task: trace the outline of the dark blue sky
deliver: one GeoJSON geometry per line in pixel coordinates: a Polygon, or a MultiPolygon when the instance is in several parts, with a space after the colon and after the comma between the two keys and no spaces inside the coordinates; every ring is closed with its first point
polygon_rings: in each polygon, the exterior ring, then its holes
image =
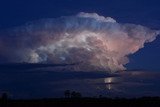
{"type": "MultiPolygon", "coordinates": [[[[72,15],[76,14],[80,12],[95,12],[101,15],[113,17],[115,19],[120,23],[131,23],[144,25],[150,28],[159,29],[160,29],[160,14],[159,0],[105,0],[1,0],[0,3],[0,29],[6,29],[15,26],[23,25],[25,22],[46,18],[56,18],[56,17],[72,15]]],[[[159,61],[160,57],[160,37],[156,37],[158,38],[153,42],[145,45],[145,47],[135,54],[130,56],[130,63],[126,65],[129,69],[137,69],[156,70],[160,70],[160,65],[159,61]]]]}
{"type": "Polygon", "coordinates": [[[116,19],[120,22],[124,22],[141,23],[150,25],[152,24],[156,24],[152,26],[155,27],[159,27],[159,24],[155,23],[156,21],[158,22],[160,18],[159,12],[160,12],[159,4],[158,0],[157,1],[153,0],[124,0],[120,1],[118,0],[100,0],[102,1],[96,0],[46,0],[13,0],[1,0],[0,3],[1,28],[9,27],[25,23],[25,22],[39,19],[44,18],[50,18],[63,16],[72,15],[76,14],[82,11],[85,12],[95,12],[101,15],[108,16],[110,16],[116,19]]]}

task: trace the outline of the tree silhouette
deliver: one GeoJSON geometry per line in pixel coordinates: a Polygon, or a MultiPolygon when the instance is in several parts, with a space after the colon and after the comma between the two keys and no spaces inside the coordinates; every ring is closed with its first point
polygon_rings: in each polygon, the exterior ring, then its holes
{"type": "Polygon", "coordinates": [[[65,90],[64,93],[65,98],[81,98],[82,96],[80,92],[78,92],[72,91],[72,92],[69,90],[65,90]]]}
{"type": "Polygon", "coordinates": [[[8,98],[8,97],[7,93],[3,93],[2,96],[2,100],[7,100],[8,98]]]}
{"type": "Polygon", "coordinates": [[[82,98],[81,93],[73,91],[71,94],[71,98],[81,98],[81,96],[82,98]]]}
{"type": "Polygon", "coordinates": [[[81,93],[77,92],[76,95],[77,98],[81,98],[82,97],[81,93]]]}
{"type": "Polygon", "coordinates": [[[8,94],[6,93],[2,93],[1,100],[2,101],[0,105],[2,105],[0,107],[2,106],[3,107],[7,107],[8,103],[8,94]]]}
{"type": "Polygon", "coordinates": [[[64,93],[65,98],[70,98],[71,97],[71,93],[70,90],[66,90],[64,93]]]}
{"type": "Polygon", "coordinates": [[[76,97],[76,92],[74,90],[71,94],[71,97],[74,98],[76,97]]]}
{"type": "Polygon", "coordinates": [[[99,95],[99,98],[102,98],[102,95],[99,95]]]}

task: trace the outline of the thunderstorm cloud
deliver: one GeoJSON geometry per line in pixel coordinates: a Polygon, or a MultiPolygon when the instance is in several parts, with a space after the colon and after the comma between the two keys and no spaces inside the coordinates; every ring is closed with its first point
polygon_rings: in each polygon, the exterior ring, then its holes
{"type": "Polygon", "coordinates": [[[50,63],[57,64],[64,63],[68,64],[73,63],[79,63],[72,68],[75,70],[85,70],[83,71],[100,70],[111,71],[113,72],[119,70],[123,70],[126,68],[123,66],[129,62],[128,55],[133,54],[139,50],[139,49],[143,48],[145,43],[152,42],[156,37],[159,33],[159,31],[150,29],[146,27],[140,25],[130,24],[124,24],[116,22],[116,20],[110,17],[99,16],[98,14],[94,13],[86,13],[82,12],[74,16],[65,16],[58,18],[44,19],[27,23],[25,25],[16,27],[11,29],[0,32],[0,55],[1,61],[6,62],[16,62],[39,63],[50,63]]]}

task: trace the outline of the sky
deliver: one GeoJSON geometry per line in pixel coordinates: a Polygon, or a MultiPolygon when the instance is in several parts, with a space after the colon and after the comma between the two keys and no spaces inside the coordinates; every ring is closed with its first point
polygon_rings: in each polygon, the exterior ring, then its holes
{"type": "MultiPolygon", "coordinates": [[[[104,68],[97,63],[98,70],[109,70],[114,71],[128,69],[128,73],[117,74],[119,76],[105,74],[104,72],[99,74],[99,73],[69,72],[71,73],[49,72],[52,70],[35,68],[27,69],[20,69],[17,66],[14,70],[1,68],[0,79],[1,93],[6,91],[15,98],[61,97],[65,89],[71,89],[79,91],[82,90],[82,94],[93,96],[100,93],[104,95],[109,92],[109,96],[125,96],[127,97],[134,96],[132,93],[135,92],[135,96],[151,95],[160,95],[159,91],[160,87],[158,83],[160,75],[160,65],[159,61],[160,57],[160,36],[155,35],[155,30],[160,30],[160,14],[159,0],[0,0],[0,63],[6,62],[6,60],[14,60],[14,55],[18,61],[22,59],[22,55],[16,53],[18,50],[21,54],[24,48],[27,50],[23,52],[23,55],[31,53],[27,49],[29,46],[38,47],[41,43],[49,45],[50,41],[46,41],[42,38],[33,37],[35,33],[39,32],[44,29],[44,25],[51,22],[51,25],[54,29],[54,33],[61,35],[65,34],[63,30],[59,33],[55,27],[60,26],[61,28],[65,28],[63,21],[63,15],[66,22],[65,23],[69,22],[73,19],[77,24],[77,21],[82,21],[79,26],[83,29],[77,29],[82,32],[85,28],[93,30],[94,28],[90,24],[89,27],[84,26],[86,21],[95,23],[100,26],[109,26],[113,24],[113,32],[119,31],[121,34],[128,32],[127,30],[121,30],[121,28],[130,29],[134,28],[133,38],[141,32],[141,34],[150,32],[147,39],[145,37],[141,39],[143,43],[137,46],[145,46],[141,49],[127,52],[121,56],[123,61],[118,57],[115,61],[121,62],[118,66],[114,63],[108,64],[108,60],[102,63],[107,65],[111,65],[113,66],[104,68]],[[34,42],[26,46],[25,42],[27,36],[29,41],[34,42]],[[27,29],[31,25],[34,29],[30,28],[31,32],[23,31],[23,28],[27,29]],[[15,35],[19,38],[17,39],[13,39],[9,37],[15,35]],[[125,56],[126,54],[129,60],[128,64],[125,56]],[[113,81],[113,84],[108,83],[107,81],[113,81]],[[89,89],[94,91],[91,92],[85,91],[89,89]],[[137,30],[137,28],[146,29],[144,30],[137,30]],[[18,43],[23,44],[20,48],[18,43]],[[76,87],[75,84],[82,84],[76,87]],[[156,37],[155,41],[152,41],[153,38],[156,37]],[[149,40],[153,42],[146,43],[149,40]],[[108,24],[104,22],[112,22],[108,24]],[[109,19],[105,18],[109,16],[109,19]],[[134,26],[130,25],[134,23],[134,26]],[[139,25],[143,25],[140,28],[139,25]],[[41,89],[38,92],[37,89],[41,89]],[[45,41],[38,42],[42,40],[45,41]],[[152,72],[156,71],[156,73],[152,72]]],[[[93,62],[92,65],[99,60],[95,59],[91,61],[90,54],[85,54],[86,56],[83,61],[90,60],[78,67],[74,67],[74,70],[82,71],[87,69],[87,70],[91,71],[92,66],[85,67],[88,63],[93,62]]],[[[69,64],[76,63],[82,63],[80,62],[74,62],[79,58],[75,57],[71,58],[68,55],[69,60],[69,64]]],[[[79,51],[73,55],[74,51],[67,48],[66,51],[70,53],[72,56],[76,56],[79,51]]],[[[73,40],[84,34],[71,32],[72,35],[77,34],[73,40]]],[[[38,55],[45,51],[49,55],[44,48],[41,47],[38,51],[38,55]]],[[[119,42],[128,43],[127,46],[132,46],[128,40],[123,40],[119,42]]],[[[35,62],[39,62],[36,60],[28,60],[25,56],[26,59],[21,61],[35,62]]],[[[111,30],[106,27],[102,31],[107,33],[111,30]]],[[[54,72],[60,68],[52,68],[54,72]]],[[[66,43],[70,42],[70,38],[64,42],[66,43]]],[[[95,35],[96,32],[91,33],[87,32],[89,34],[95,35]]],[[[134,43],[141,43],[140,39],[134,43]]],[[[57,40],[64,40],[62,39],[54,39],[54,43],[57,40]]],[[[54,63],[60,62],[58,58],[54,63]]],[[[131,49],[130,48],[121,48],[125,50],[131,49]]],[[[46,60],[50,63],[53,60],[46,60]]],[[[53,43],[54,48],[58,48],[53,43]]],[[[107,50],[103,54],[109,53],[107,50]]],[[[38,56],[34,52],[33,56],[38,56]]],[[[101,40],[105,39],[102,35],[101,40]]],[[[60,56],[63,61],[65,58],[60,56]]],[[[52,32],[47,29],[46,32],[52,32]]],[[[62,67],[62,70],[67,69],[62,67]]],[[[95,47],[93,44],[91,48],[95,47]]],[[[93,71],[97,70],[96,67],[93,71]]],[[[123,34],[121,38],[124,38],[123,34]]],[[[97,53],[97,50],[93,51],[97,53]]],[[[56,58],[56,56],[50,58],[56,58]]],[[[99,58],[103,60],[103,57],[99,58]]],[[[95,28],[98,32],[97,27],[95,28]]],[[[71,69],[70,66],[67,68],[71,69]]],[[[93,55],[98,55],[94,53],[93,55]]]]}
{"type": "Polygon", "coordinates": [[[97,97],[101,95],[105,97],[110,97],[112,98],[117,97],[121,97],[132,98],[146,96],[160,96],[160,92],[159,91],[160,87],[159,83],[160,79],[160,73],[158,72],[153,73],[151,72],[141,71],[137,71],[123,72],[119,74],[108,74],[105,72],[58,72],[52,69],[53,70],[37,70],[33,69],[27,70],[20,70],[16,69],[11,71],[6,72],[0,72],[0,95],[4,92],[8,93],[9,97],[12,98],[17,99],[46,98],[60,98],[64,97],[64,91],[67,90],[79,92],[81,93],[83,97],[97,97]]]}

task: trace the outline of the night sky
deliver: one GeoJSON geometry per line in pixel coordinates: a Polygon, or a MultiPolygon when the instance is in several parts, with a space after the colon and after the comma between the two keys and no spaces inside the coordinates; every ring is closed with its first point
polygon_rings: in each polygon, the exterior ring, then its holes
{"type": "MultiPolygon", "coordinates": [[[[109,96],[114,97],[112,96],[130,97],[148,95],[160,95],[159,91],[160,87],[158,83],[160,75],[160,65],[159,61],[160,57],[160,38],[158,35],[155,40],[152,42],[144,44],[144,47],[133,54],[127,54],[129,57],[129,63],[123,64],[127,69],[126,73],[111,75],[104,73],[96,73],[94,68],[95,73],[89,72],[85,73],[86,72],[82,70],[87,68],[81,66],[78,73],[73,71],[68,73],[58,73],[59,67],[60,66],[56,67],[43,69],[39,68],[33,68],[29,69],[24,68],[20,69],[16,66],[13,70],[6,68],[1,67],[0,76],[0,87],[1,92],[8,92],[12,97],[17,98],[28,98],[51,97],[56,97],[63,96],[63,91],[66,89],[71,89],[79,91],[82,90],[82,94],[90,96],[101,94],[105,94],[105,90],[103,85],[101,84],[104,78],[114,78],[111,81],[115,82],[119,85],[108,86],[105,88],[109,91],[109,96]],[[93,89],[93,92],[88,93],[87,89],[93,89]],[[135,87],[137,89],[128,89],[131,87],[135,87]],[[138,94],[133,95],[132,92],[136,92],[138,94]],[[145,88],[150,88],[150,90],[145,90],[145,88]],[[75,86],[76,83],[81,85],[75,86]],[[65,85],[67,83],[66,87],[61,87],[65,85]],[[66,79],[68,82],[64,83],[66,79]]],[[[38,20],[53,19],[58,19],[53,21],[53,26],[55,26],[54,21],[57,22],[56,27],[58,28],[60,22],[64,20],[59,18],[65,15],[67,21],[70,20],[68,16],[73,16],[73,19],[79,20],[76,15],[81,12],[88,13],[97,13],[99,16],[110,17],[116,20],[116,22],[123,26],[123,24],[129,23],[137,25],[141,25],[154,30],[160,30],[160,6],[159,8],[160,0],[0,0],[0,33],[0,38],[5,38],[4,40],[8,42],[6,46],[10,47],[12,43],[14,49],[15,47],[20,45],[17,43],[12,42],[12,38],[9,37],[6,39],[5,36],[11,35],[7,32],[12,33],[11,30],[17,27],[18,31],[14,34],[20,35],[23,28],[22,26],[28,27],[27,23],[35,24],[35,29],[41,30],[42,29],[37,27],[42,25],[38,23],[49,23],[46,21],[40,21],[38,20]]],[[[4,54],[0,48],[0,62],[1,63],[6,63],[6,59],[7,60],[13,59],[10,54],[4,58],[3,55],[11,51],[5,51],[4,54]]],[[[69,64],[76,63],[82,63],[78,61],[76,62],[69,57],[69,64]]],[[[70,65],[61,65],[63,70],[67,68],[71,69],[70,65]]],[[[22,39],[24,40],[23,36],[22,38],[15,40],[17,42],[22,39]]],[[[0,47],[1,49],[3,46],[0,39],[0,47]]],[[[61,63],[58,59],[53,63],[58,62],[57,64],[61,63]]],[[[36,41],[34,37],[31,42],[36,41]]],[[[63,28],[63,23],[59,26],[63,28]]],[[[22,50],[18,46],[17,50],[22,50]]],[[[36,40],[38,41],[42,39],[41,38],[36,40]]],[[[6,50],[11,48],[6,47],[6,50]]],[[[16,57],[20,54],[15,54],[16,57]]],[[[29,46],[32,46],[32,42],[29,46]]],[[[91,72],[93,70],[89,68],[91,72]]],[[[51,63],[50,59],[48,62],[51,63]]],[[[45,41],[44,44],[48,42],[45,41]]],[[[39,43],[35,42],[37,43],[39,47],[39,43]]],[[[64,57],[59,57],[62,59],[64,57]]],[[[67,63],[67,61],[62,64],[67,63]]],[[[88,65],[87,61],[83,66],[87,63],[88,65]]],[[[14,58],[14,51],[13,56],[14,58]]]]}

